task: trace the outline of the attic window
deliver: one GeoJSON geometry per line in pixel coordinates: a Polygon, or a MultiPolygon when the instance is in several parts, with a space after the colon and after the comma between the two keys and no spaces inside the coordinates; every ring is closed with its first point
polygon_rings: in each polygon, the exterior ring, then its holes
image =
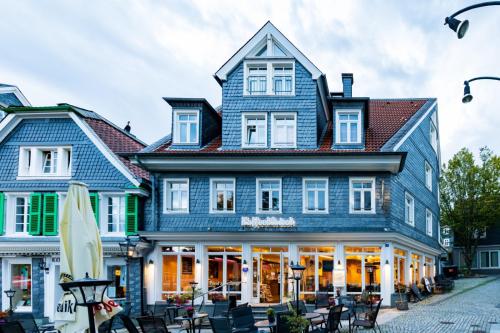
{"type": "Polygon", "coordinates": [[[295,64],[293,60],[270,61],[263,61],[249,60],[244,63],[244,95],[284,95],[293,96],[295,93],[295,64]]]}
{"type": "Polygon", "coordinates": [[[28,177],[33,178],[71,177],[72,153],[71,147],[20,147],[18,174],[19,177],[24,178],[28,177]]]}
{"type": "Polygon", "coordinates": [[[361,110],[343,110],[336,112],[336,122],[335,133],[336,131],[335,140],[336,144],[361,144],[361,110]]]}
{"type": "Polygon", "coordinates": [[[199,114],[198,110],[174,110],[174,129],[173,144],[198,144],[199,140],[199,114]]]}

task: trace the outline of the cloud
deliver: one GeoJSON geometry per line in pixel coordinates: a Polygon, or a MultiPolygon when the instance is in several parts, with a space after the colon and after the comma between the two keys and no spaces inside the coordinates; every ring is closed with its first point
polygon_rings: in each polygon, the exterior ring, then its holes
{"type": "Polygon", "coordinates": [[[215,106],[221,103],[221,89],[211,75],[269,19],[328,76],[330,90],[341,90],[340,72],[353,72],[355,77],[354,93],[359,96],[382,97],[438,97],[441,143],[444,161],[464,145],[476,151],[480,146],[488,145],[500,153],[500,142],[497,129],[500,124],[498,82],[472,82],[473,103],[462,105],[461,98],[464,80],[478,75],[500,75],[499,68],[500,43],[496,41],[500,29],[496,23],[496,14],[485,8],[460,15],[472,23],[465,39],[459,40],[443,25],[444,17],[467,5],[470,1],[443,2],[435,1],[302,1],[202,1],[58,1],[44,2],[24,1],[1,2],[0,9],[4,14],[0,23],[2,34],[2,54],[0,58],[0,82],[17,84],[34,105],[49,105],[64,101],[95,110],[119,125],[131,120],[133,131],[147,142],[152,142],[170,131],[170,111],[162,96],[205,97],[215,106]]]}

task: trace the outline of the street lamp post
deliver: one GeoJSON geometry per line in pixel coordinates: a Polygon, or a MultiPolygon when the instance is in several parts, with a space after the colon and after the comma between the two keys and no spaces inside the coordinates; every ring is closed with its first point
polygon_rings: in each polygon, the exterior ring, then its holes
{"type": "Polygon", "coordinates": [[[192,303],[191,305],[194,309],[194,305],[195,295],[196,287],[198,283],[194,281],[192,281],[191,280],[190,285],[192,289],[192,303]]]}
{"type": "Polygon", "coordinates": [[[472,101],[473,97],[471,94],[470,87],[469,83],[473,81],[482,80],[491,80],[500,81],[500,77],[484,76],[480,77],[478,77],[470,79],[471,80],[464,81],[464,95],[462,99],[463,104],[464,103],[468,103],[472,101]]]}
{"type": "Polygon", "coordinates": [[[297,316],[300,315],[299,300],[299,283],[302,278],[303,271],[305,270],[305,267],[299,264],[293,265],[293,263],[290,267],[293,273],[293,277],[295,281],[296,285],[296,308],[297,316]]]}
{"type": "Polygon", "coordinates": [[[456,32],[459,39],[462,39],[465,35],[468,29],[469,25],[469,21],[467,20],[461,21],[455,18],[458,15],[467,11],[478,8],[483,7],[489,6],[500,5],[500,1],[488,1],[490,2],[485,2],[472,5],[464,8],[456,12],[450,16],[445,18],[445,25],[448,25],[450,29],[456,32]]]}
{"type": "Polygon", "coordinates": [[[125,256],[126,268],[126,299],[125,303],[128,311],[131,305],[130,294],[130,259],[135,256],[135,249],[136,245],[128,235],[124,242],[119,243],[121,254],[125,256]]]}
{"type": "Polygon", "coordinates": [[[12,300],[16,292],[15,290],[9,289],[10,290],[5,290],[4,292],[9,299],[9,315],[12,315],[13,311],[13,305],[12,300]]]}
{"type": "Polygon", "coordinates": [[[111,280],[101,280],[90,278],[87,272],[86,276],[82,279],[64,283],[60,283],[60,285],[64,291],[69,291],[75,298],[77,306],[82,306],[87,307],[87,310],[89,322],[89,331],[93,333],[96,331],[93,311],[93,307],[103,302],[104,293],[106,289],[112,282],[111,280]]]}

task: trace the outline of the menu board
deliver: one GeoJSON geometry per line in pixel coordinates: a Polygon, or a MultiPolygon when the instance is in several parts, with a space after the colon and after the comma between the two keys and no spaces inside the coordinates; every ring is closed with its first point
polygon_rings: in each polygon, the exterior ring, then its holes
{"type": "Polygon", "coordinates": [[[335,269],[333,272],[333,285],[336,286],[344,286],[346,281],[345,270],[339,270],[335,269]]]}

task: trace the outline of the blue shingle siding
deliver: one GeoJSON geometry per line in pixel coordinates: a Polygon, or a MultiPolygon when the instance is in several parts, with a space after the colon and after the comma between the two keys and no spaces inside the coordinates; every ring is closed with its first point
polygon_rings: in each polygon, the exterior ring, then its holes
{"type": "MultiPolygon", "coordinates": [[[[159,187],[160,191],[161,211],[163,211],[164,189],[164,178],[189,178],[190,202],[189,214],[160,214],[160,231],[174,232],[193,231],[217,231],[244,231],[241,227],[241,216],[260,216],[264,218],[274,214],[256,214],[256,177],[265,178],[282,177],[282,213],[276,216],[285,218],[294,217],[297,224],[295,229],[283,229],[289,231],[310,232],[333,231],[382,231],[384,227],[388,227],[388,201],[385,202],[384,208],[381,194],[382,180],[385,185],[385,191],[390,191],[390,174],[362,174],[363,177],[376,176],[376,214],[349,214],[349,176],[344,174],[323,174],[317,173],[309,174],[271,173],[259,175],[253,175],[234,173],[223,177],[236,177],[236,213],[222,214],[209,214],[210,177],[221,178],[220,174],[205,175],[193,174],[175,174],[162,176],[159,187]],[[302,214],[302,185],[303,177],[321,177],[329,177],[329,214],[302,214]]],[[[147,226],[154,228],[151,224],[147,226]]]]}
{"type": "Polygon", "coordinates": [[[136,316],[141,315],[141,285],[142,287],[141,278],[142,280],[141,271],[141,259],[132,259],[129,264],[130,266],[130,282],[129,287],[131,306],[131,315],[136,316]]]}
{"type": "Polygon", "coordinates": [[[0,163],[0,191],[28,191],[32,190],[47,191],[65,190],[68,186],[67,180],[16,180],[18,172],[19,146],[52,145],[72,145],[72,180],[77,180],[85,182],[91,190],[116,190],[130,187],[134,185],[120,172],[109,161],[71,119],[54,119],[24,119],[0,144],[0,156],[2,156],[2,163],[0,163]]]}
{"type": "Polygon", "coordinates": [[[432,111],[421,123],[399,148],[398,151],[408,152],[406,159],[405,166],[402,172],[392,178],[392,205],[391,209],[392,223],[392,227],[404,234],[419,240],[433,246],[437,246],[439,213],[438,196],[439,165],[437,155],[430,143],[429,134],[429,129],[432,113],[432,111]],[[413,227],[405,223],[404,209],[405,191],[413,196],[415,200],[415,226],[413,227]],[[425,185],[425,160],[429,163],[433,171],[433,191],[429,191],[425,185]],[[426,209],[429,209],[433,214],[433,234],[432,238],[426,235],[426,209]]]}
{"type": "Polygon", "coordinates": [[[23,106],[22,102],[20,101],[14,93],[2,93],[4,94],[0,94],[0,103],[5,105],[8,106],[23,106]]]}
{"type": "Polygon", "coordinates": [[[44,283],[44,278],[45,272],[40,270],[39,265],[42,259],[43,258],[33,258],[32,261],[32,312],[35,318],[40,318],[44,317],[44,296],[45,292],[44,283]]]}
{"type": "Polygon", "coordinates": [[[271,124],[270,112],[297,112],[297,148],[309,149],[313,149],[317,147],[317,106],[316,98],[317,86],[311,75],[300,63],[296,62],[295,69],[295,96],[243,96],[243,63],[240,63],[228,76],[228,80],[223,82],[222,91],[222,103],[223,107],[222,126],[222,149],[241,149],[241,112],[268,112],[268,146],[270,146],[271,124]]]}

